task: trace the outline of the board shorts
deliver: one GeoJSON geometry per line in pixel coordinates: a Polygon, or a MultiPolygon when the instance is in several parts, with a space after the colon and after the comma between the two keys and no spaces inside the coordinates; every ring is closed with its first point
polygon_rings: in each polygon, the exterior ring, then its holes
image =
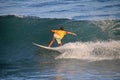
{"type": "Polygon", "coordinates": [[[55,34],[54,35],[54,39],[58,42],[56,43],[61,44],[61,39],[59,35],[55,34]]]}

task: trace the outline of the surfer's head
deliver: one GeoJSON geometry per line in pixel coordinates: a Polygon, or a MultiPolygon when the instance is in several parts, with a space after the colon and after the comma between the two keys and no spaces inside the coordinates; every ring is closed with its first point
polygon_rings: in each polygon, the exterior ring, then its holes
{"type": "Polygon", "coordinates": [[[64,28],[62,27],[60,27],[60,30],[64,30],[64,28]]]}

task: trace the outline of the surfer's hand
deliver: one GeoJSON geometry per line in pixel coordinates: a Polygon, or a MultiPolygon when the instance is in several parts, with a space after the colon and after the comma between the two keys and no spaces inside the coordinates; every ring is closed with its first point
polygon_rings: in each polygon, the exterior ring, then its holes
{"type": "Polygon", "coordinates": [[[75,33],[71,32],[66,32],[66,34],[71,34],[75,36],[77,36],[75,33]]]}
{"type": "Polygon", "coordinates": [[[77,34],[73,33],[72,34],[72,35],[77,36],[77,34]]]}

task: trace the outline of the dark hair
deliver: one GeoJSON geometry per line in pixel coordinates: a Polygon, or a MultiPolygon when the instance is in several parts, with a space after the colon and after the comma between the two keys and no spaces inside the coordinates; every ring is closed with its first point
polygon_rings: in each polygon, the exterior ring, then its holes
{"type": "Polygon", "coordinates": [[[64,30],[64,28],[62,27],[60,27],[60,30],[64,30]]]}

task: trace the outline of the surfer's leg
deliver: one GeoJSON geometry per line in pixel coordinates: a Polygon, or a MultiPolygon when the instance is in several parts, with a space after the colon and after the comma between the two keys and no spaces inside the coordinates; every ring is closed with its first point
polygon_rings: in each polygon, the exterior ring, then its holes
{"type": "Polygon", "coordinates": [[[60,46],[62,46],[62,43],[59,43],[60,46]]]}
{"type": "Polygon", "coordinates": [[[51,47],[53,43],[55,40],[53,39],[50,43],[48,47],[51,47]]]}
{"type": "Polygon", "coordinates": [[[57,40],[57,42],[61,47],[62,45],[62,43],[60,38],[55,39],[57,40]]]}

